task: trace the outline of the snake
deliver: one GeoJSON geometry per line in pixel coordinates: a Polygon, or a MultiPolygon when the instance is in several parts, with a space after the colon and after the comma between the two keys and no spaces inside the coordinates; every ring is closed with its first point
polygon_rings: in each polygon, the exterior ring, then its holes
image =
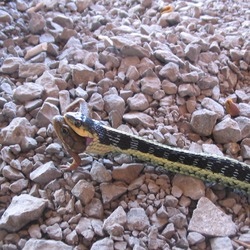
{"type": "Polygon", "coordinates": [[[122,153],[131,155],[141,160],[163,168],[174,173],[178,173],[198,178],[207,182],[220,184],[230,188],[242,191],[250,195],[250,166],[243,162],[227,157],[220,156],[212,154],[191,152],[190,151],[170,146],[132,134],[107,126],[103,122],[92,119],[86,114],[82,112],[66,112],[63,116],[57,115],[53,120],[53,124],[58,137],[62,141],[65,148],[74,159],[73,163],[69,166],[63,168],[66,170],[75,170],[80,164],[80,160],[79,153],[85,153],[103,156],[109,153],[122,153]]]}
{"type": "Polygon", "coordinates": [[[152,163],[153,165],[162,167],[172,172],[196,177],[209,182],[222,184],[229,187],[239,189],[244,191],[250,194],[250,166],[242,162],[229,158],[210,154],[189,152],[190,151],[172,147],[131,134],[110,127],[103,124],[102,122],[91,119],[81,112],[67,112],[64,116],[64,121],[76,134],[85,139],[86,145],[85,152],[91,154],[104,155],[110,153],[123,153],[131,155],[143,161],[152,163]]]}

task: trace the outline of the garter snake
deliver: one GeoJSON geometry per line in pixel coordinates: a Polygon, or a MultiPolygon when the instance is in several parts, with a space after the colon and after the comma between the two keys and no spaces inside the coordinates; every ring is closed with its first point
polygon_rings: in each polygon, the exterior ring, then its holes
{"type": "Polygon", "coordinates": [[[196,177],[209,182],[222,184],[229,187],[239,189],[244,191],[250,194],[250,166],[246,164],[230,158],[202,153],[195,153],[177,148],[175,148],[142,138],[141,137],[123,132],[105,125],[101,122],[94,120],[88,117],[81,112],[67,112],[64,116],[64,122],[81,137],[85,140],[86,144],[84,149],[86,153],[102,155],[113,152],[129,154],[136,157],[141,160],[150,162],[155,165],[160,166],[170,171],[196,177]]]}

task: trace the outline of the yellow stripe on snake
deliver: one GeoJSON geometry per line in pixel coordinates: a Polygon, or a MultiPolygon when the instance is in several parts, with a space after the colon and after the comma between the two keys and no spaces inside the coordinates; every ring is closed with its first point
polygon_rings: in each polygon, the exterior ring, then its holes
{"type": "MultiPolygon", "coordinates": [[[[91,119],[81,112],[68,112],[63,116],[56,116],[53,121],[55,129],[59,138],[61,139],[66,149],[74,153],[73,157],[75,162],[67,169],[70,170],[74,169],[78,166],[79,159],[74,156],[80,152],[79,147],[75,153],[73,146],[69,147],[62,135],[62,125],[68,129],[77,139],[77,145],[82,145],[82,151],[91,154],[103,155],[109,153],[122,153],[129,154],[136,157],[141,160],[145,161],[164,168],[170,171],[196,177],[209,182],[222,184],[235,189],[239,189],[250,194],[250,166],[234,159],[201,153],[194,153],[189,151],[171,147],[130,134],[109,127],[98,121],[91,119]]],[[[66,135],[68,141],[70,136],[66,135]]]]}

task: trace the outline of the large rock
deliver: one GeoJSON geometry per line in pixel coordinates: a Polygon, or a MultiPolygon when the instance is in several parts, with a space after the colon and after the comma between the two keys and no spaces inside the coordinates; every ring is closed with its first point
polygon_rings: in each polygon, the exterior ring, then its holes
{"type": "Polygon", "coordinates": [[[25,194],[23,194],[19,196],[15,196],[12,200],[11,204],[9,206],[5,211],[0,220],[0,228],[6,230],[10,232],[16,232],[26,225],[32,221],[39,219],[42,215],[43,212],[47,205],[47,201],[45,199],[33,197],[33,196],[25,194]]]}

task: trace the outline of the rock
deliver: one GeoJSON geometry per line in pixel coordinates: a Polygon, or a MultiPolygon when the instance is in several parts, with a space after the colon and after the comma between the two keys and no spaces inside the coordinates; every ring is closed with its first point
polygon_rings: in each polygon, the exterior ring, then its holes
{"type": "Polygon", "coordinates": [[[90,0],[78,0],[76,1],[77,11],[81,13],[82,12],[91,5],[92,1],[90,0]]]}
{"type": "Polygon", "coordinates": [[[228,236],[233,235],[236,233],[236,226],[232,221],[231,217],[225,214],[222,210],[218,208],[208,199],[204,197],[202,197],[198,202],[196,209],[194,211],[189,224],[188,229],[190,231],[198,232],[198,233],[212,237],[224,236],[228,236]]]}
{"type": "Polygon", "coordinates": [[[14,182],[10,185],[10,189],[13,193],[17,194],[21,192],[23,190],[28,187],[28,180],[26,179],[20,179],[14,182]]]}
{"type": "Polygon", "coordinates": [[[91,219],[85,217],[81,217],[81,218],[77,225],[75,229],[77,233],[83,237],[84,241],[90,243],[94,236],[94,232],[92,226],[91,219]]]}
{"type": "Polygon", "coordinates": [[[204,108],[212,111],[216,113],[218,117],[218,119],[222,119],[223,115],[224,117],[225,112],[223,106],[217,102],[210,98],[206,97],[202,100],[201,104],[203,107],[204,108]]]}
{"type": "Polygon", "coordinates": [[[104,165],[96,161],[93,162],[92,167],[90,173],[92,177],[93,180],[98,182],[99,183],[108,182],[112,180],[112,177],[110,171],[107,170],[104,165]]]}
{"type": "Polygon", "coordinates": [[[55,78],[52,74],[46,71],[36,80],[35,84],[36,83],[39,83],[44,89],[44,96],[42,97],[46,98],[49,97],[58,98],[59,94],[59,88],[56,83],[55,78]]]}
{"type": "Polygon", "coordinates": [[[210,239],[211,249],[222,250],[226,249],[231,250],[235,249],[234,248],[231,240],[229,237],[217,237],[210,239]]]}
{"type": "Polygon", "coordinates": [[[111,231],[114,224],[118,224],[122,226],[124,226],[127,221],[126,213],[125,213],[124,209],[120,206],[114,210],[110,216],[106,219],[105,220],[103,224],[103,230],[107,231],[111,236],[111,231]]]}
{"type": "Polygon", "coordinates": [[[192,128],[194,131],[195,132],[202,136],[207,136],[211,135],[215,125],[218,117],[216,113],[212,111],[210,111],[206,109],[201,109],[201,110],[194,111],[192,115],[190,125],[191,123],[192,128]]]}
{"type": "Polygon", "coordinates": [[[129,230],[137,230],[141,231],[144,230],[149,227],[150,223],[149,224],[149,220],[143,208],[132,208],[128,211],[127,216],[127,226],[129,230]]]}
{"type": "Polygon", "coordinates": [[[141,171],[143,170],[144,166],[143,164],[136,163],[133,163],[129,164],[122,164],[122,166],[120,167],[114,167],[113,169],[112,176],[114,180],[118,180],[126,182],[128,184],[129,184],[138,177],[141,171]]]}
{"type": "Polygon", "coordinates": [[[83,84],[83,86],[86,86],[89,81],[94,81],[96,76],[96,74],[94,70],[87,66],[83,64],[79,64],[79,63],[75,65],[71,65],[72,75],[73,80],[75,85],[83,84]]]}
{"type": "Polygon", "coordinates": [[[182,60],[171,52],[172,51],[164,50],[157,50],[154,52],[154,56],[161,62],[166,64],[170,62],[174,63],[180,66],[183,66],[184,64],[182,60]]]}
{"type": "Polygon", "coordinates": [[[166,13],[162,14],[158,22],[158,24],[164,28],[164,27],[176,25],[179,23],[180,23],[180,14],[177,12],[169,12],[171,13],[166,13]]]}
{"type": "Polygon", "coordinates": [[[176,174],[174,177],[173,182],[173,186],[176,186],[181,189],[184,195],[194,200],[198,200],[199,199],[205,195],[205,187],[204,183],[200,180],[196,178],[188,176],[180,175],[181,174],[176,174]]]}
{"type": "Polygon", "coordinates": [[[149,95],[153,95],[157,90],[160,90],[161,83],[160,80],[156,74],[150,69],[149,70],[145,72],[145,76],[140,80],[141,87],[141,91],[145,94],[149,95]]]}
{"type": "Polygon", "coordinates": [[[188,44],[185,49],[185,54],[188,60],[193,63],[197,62],[198,59],[201,51],[201,46],[197,44],[188,44]]]}
{"type": "Polygon", "coordinates": [[[18,72],[19,70],[19,65],[24,63],[23,59],[16,57],[10,57],[6,58],[3,62],[1,69],[3,73],[9,74],[13,74],[14,72],[18,72]]]}
{"type": "Polygon", "coordinates": [[[90,249],[91,250],[101,250],[99,249],[105,250],[109,250],[114,249],[114,241],[111,239],[107,237],[108,238],[104,238],[95,242],[90,249]]]}
{"type": "Polygon", "coordinates": [[[62,240],[62,230],[58,223],[56,223],[52,225],[47,227],[46,230],[46,232],[51,239],[58,240],[58,241],[62,240]]]}
{"type": "Polygon", "coordinates": [[[60,250],[61,249],[69,250],[73,250],[73,247],[68,245],[61,241],[44,239],[35,239],[31,238],[26,242],[24,247],[23,250],[30,250],[35,249],[39,250],[46,249],[60,250]]]}
{"type": "Polygon", "coordinates": [[[28,25],[30,31],[32,34],[36,34],[42,32],[46,26],[46,22],[45,18],[41,14],[34,12],[30,13],[29,27],[28,25]]]}
{"type": "MultiPolygon", "coordinates": [[[[16,180],[23,179],[24,177],[24,175],[19,171],[15,169],[8,165],[7,165],[3,167],[2,171],[2,175],[9,180],[16,180]]],[[[2,154],[2,149],[1,152],[2,154]]]]}
{"type": "Polygon", "coordinates": [[[47,69],[47,68],[46,64],[42,63],[23,63],[19,65],[19,77],[22,78],[34,77],[42,75],[47,69]]]}
{"type": "Polygon", "coordinates": [[[116,199],[122,195],[127,192],[127,187],[123,185],[119,185],[119,183],[101,183],[100,186],[100,188],[102,196],[103,203],[106,204],[116,199]]]}
{"type": "Polygon", "coordinates": [[[201,78],[197,83],[198,87],[202,90],[209,89],[211,89],[218,85],[219,85],[219,81],[217,77],[215,77],[207,75],[208,76],[205,76],[201,77],[201,78]]]}
{"type": "Polygon", "coordinates": [[[40,127],[47,127],[48,125],[52,123],[52,121],[55,116],[60,114],[59,111],[59,110],[56,105],[53,104],[48,102],[44,102],[42,106],[37,114],[36,118],[38,122],[37,126],[40,127]]]}
{"type": "Polygon", "coordinates": [[[3,229],[7,230],[9,232],[16,232],[26,225],[32,221],[39,219],[42,215],[43,212],[47,205],[47,201],[44,199],[34,197],[30,195],[24,194],[17,196],[13,197],[13,198],[10,205],[9,206],[5,211],[2,216],[0,220],[0,228],[3,229]]]}
{"type": "Polygon", "coordinates": [[[188,243],[189,241],[190,246],[199,244],[200,243],[205,241],[205,237],[201,234],[196,232],[189,232],[188,236],[187,237],[188,243]]]}
{"type": "Polygon", "coordinates": [[[73,24],[73,20],[71,18],[66,16],[62,14],[60,14],[56,15],[53,19],[53,23],[54,22],[65,28],[72,29],[73,29],[74,25],[73,24]]]}
{"type": "Polygon", "coordinates": [[[222,156],[224,156],[220,149],[219,150],[218,146],[211,144],[204,144],[206,143],[202,144],[202,148],[204,153],[217,155],[222,156]]]}
{"type": "Polygon", "coordinates": [[[200,93],[199,89],[193,84],[180,84],[178,88],[178,93],[181,97],[185,97],[187,96],[191,97],[194,96],[198,96],[200,93]]]}
{"type": "Polygon", "coordinates": [[[163,80],[162,83],[162,88],[166,94],[171,95],[176,94],[177,92],[177,85],[167,80],[163,80]]]}
{"type": "Polygon", "coordinates": [[[111,113],[109,112],[116,110],[121,117],[124,114],[125,110],[125,103],[123,99],[119,96],[115,94],[112,94],[104,96],[103,101],[104,99],[104,108],[107,113],[111,113]]]}
{"type": "Polygon", "coordinates": [[[149,59],[150,55],[150,52],[146,49],[136,44],[127,44],[129,45],[124,45],[121,49],[121,53],[125,56],[136,56],[140,58],[148,57],[149,59]]]}
{"type": "Polygon", "coordinates": [[[81,201],[83,205],[85,205],[91,202],[94,197],[95,191],[95,190],[94,186],[90,183],[84,180],[79,180],[76,185],[75,185],[71,191],[73,195],[81,201]]]}
{"type": "Polygon", "coordinates": [[[160,70],[159,75],[170,80],[172,82],[176,82],[179,76],[179,65],[176,64],[172,62],[170,62],[167,64],[160,70]]]}
{"type": "Polygon", "coordinates": [[[14,100],[18,102],[25,103],[31,101],[35,99],[40,99],[44,91],[44,89],[41,85],[33,83],[27,82],[20,86],[15,89],[14,92],[13,96],[14,100]]]}
{"type": "Polygon", "coordinates": [[[168,223],[167,225],[162,232],[162,234],[165,238],[169,239],[172,238],[172,237],[175,233],[175,228],[173,223],[168,223]]]}
{"type": "Polygon", "coordinates": [[[140,75],[140,74],[137,69],[134,65],[131,65],[128,69],[126,73],[126,77],[128,81],[133,80],[135,81],[139,79],[140,75]]]}
{"type": "Polygon", "coordinates": [[[244,116],[250,118],[250,105],[246,103],[239,103],[238,107],[240,111],[240,116],[244,116]]]}
{"type": "Polygon", "coordinates": [[[42,185],[44,185],[57,178],[61,176],[62,176],[62,172],[56,168],[53,162],[51,161],[40,166],[36,169],[30,173],[30,179],[33,181],[42,185]]]}
{"type": "Polygon", "coordinates": [[[244,138],[246,139],[242,140],[241,145],[241,154],[244,160],[245,159],[250,159],[250,150],[249,152],[250,146],[250,139],[248,138],[244,138]]]}
{"type": "Polygon", "coordinates": [[[12,23],[13,19],[9,13],[3,10],[0,10],[0,23],[12,23]]]}
{"type": "Polygon", "coordinates": [[[217,143],[221,143],[223,144],[231,142],[236,142],[240,140],[241,140],[242,136],[241,135],[241,131],[239,127],[237,122],[232,119],[228,117],[229,118],[227,118],[223,120],[214,127],[213,132],[214,139],[216,142],[217,143]]]}
{"type": "Polygon", "coordinates": [[[175,228],[180,229],[182,229],[188,225],[186,216],[184,214],[180,213],[179,213],[177,214],[176,214],[172,216],[169,218],[169,222],[174,224],[175,228]]]}
{"type": "Polygon", "coordinates": [[[104,109],[104,101],[102,97],[99,93],[93,93],[90,98],[89,103],[90,106],[93,107],[93,110],[98,111],[103,111],[104,109]]]}
{"type": "Polygon", "coordinates": [[[34,137],[35,133],[35,129],[26,118],[22,117],[17,117],[13,119],[8,126],[2,129],[1,128],[0,137],[0,143],[4,145],[11,145],[20,144],[20,145],[22,149],[22,144],[27,138],[31,138],[34,137]]]}
{"type": "Polygon", "coordinates": [[[182,82],[187,83],[196,83],[199,79],[199,74],[195,71],[188,73],[184,73],[180,75],[180,80],[181,78],[182,82]]]}
{"type": "Polygon", "coordinates": [[[85,206],[85,210],[84,210],[86,214],[90,217],[96,218],[98,219],[102,219],[103,217],[104,210],[103,207],[101,200],[97,199],[98,198],[94,198],[85,206]]]}
{"type": "Polygon", "coordinates": [[[149,107],[149,103],[146,97],[143,93],[137,93],[139,94],[135,94],[133,97],[129,97],[127,100],[127,104],[129,105],[130,110],[135,111],[143,111],[145,110],[149,107]]]}
{"type": "Polygon", "coordinates": [[[131,125],[135,127],[139,125],[140,125],[146,128],[154,128],[155,126],[154,121],[152,117],[146,114],[139,112],[131,112],[123,115],[123,119],[127,122],[131,124],[131,125]]]}

